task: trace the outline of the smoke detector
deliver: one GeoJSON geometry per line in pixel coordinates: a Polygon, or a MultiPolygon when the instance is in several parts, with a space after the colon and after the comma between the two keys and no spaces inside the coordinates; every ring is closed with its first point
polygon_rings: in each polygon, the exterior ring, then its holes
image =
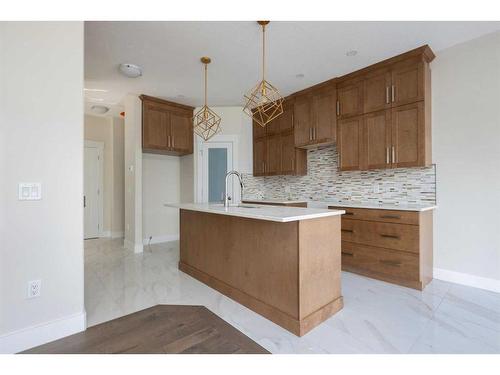
{"type": "Polygon", "coordinates": [[[128,63],[123,63],[119,65],[119,71],[124,75],[127,77],[132,78],[136,78],[142,76],[142,68],[137,65],[128,63]]]}

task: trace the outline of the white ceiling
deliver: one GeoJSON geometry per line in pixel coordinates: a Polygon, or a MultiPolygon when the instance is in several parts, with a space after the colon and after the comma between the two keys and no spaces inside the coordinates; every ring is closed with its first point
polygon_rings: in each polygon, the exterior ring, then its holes
{"type": "MultiPolygon", "coordinates": [[[[107,91],[86,91],[86,111],[94,103],[107,105],[112,108],[109,114],[115,115],[123,108],[119,105],[127,93],[148,94],[181,103],[196,106],[203,103],[203,67],[198,58],[205,55],[211,57],[213,62],[209,65],[209,106],[243,105],[243,95],[257,83],[261,74],[261,28],[254,22],[147,22],[85,22],[85,87],[107,91]],[[125,62],[136,64],[143,68],[143,76],[135,79],[124,77],[118,71],[118,65],[125,62]]],[[[435,53],[454,45],[500,29],[500,22],[271,22],[267,29],[267,79],[285,95],[337,76],[344,74],[428,43],[435,53]],[[358,54],[352,58],[345,55],[348,50],[357,50],[358,54]],[[303,74],[304,78],[297,78],[296,74],[303,74]]]]}

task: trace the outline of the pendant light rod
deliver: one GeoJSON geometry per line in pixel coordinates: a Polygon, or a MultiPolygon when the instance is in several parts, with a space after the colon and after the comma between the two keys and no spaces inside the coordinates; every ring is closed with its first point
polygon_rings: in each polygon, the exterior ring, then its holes
{"type": "Polygon", "coordinates": [[[263,48],[262,59],[262,80],[265,80],[265,30],[267,23],[268,25],[270,21],[257,21],[260,26],[261,24],[262,28],[262,44],[263,48]]]}
{"type": "Polygon", "coordinates": [[[208,65],[211,61],[212,60],[208,57],[205,56],[200,59],[200,60],[204,65],[205,70],[204,85],[204,105],[207,106],[207,85],[208,87],[207,81],[207,77],[208,65]]]}

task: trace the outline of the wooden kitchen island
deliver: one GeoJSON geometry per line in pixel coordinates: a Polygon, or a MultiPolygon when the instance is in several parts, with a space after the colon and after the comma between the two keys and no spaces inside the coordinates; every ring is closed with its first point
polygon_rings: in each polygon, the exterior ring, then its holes
{"type": "Polygon", "coordinates": [[[344,211],[306,208],[247,205],[225,208],[221,205],[193,204],[176,205],[180,208],[180,256],[179,269],[295,334],[300,337],[344,307],[341,292],[341,239],[340,216],[344,211]]]}

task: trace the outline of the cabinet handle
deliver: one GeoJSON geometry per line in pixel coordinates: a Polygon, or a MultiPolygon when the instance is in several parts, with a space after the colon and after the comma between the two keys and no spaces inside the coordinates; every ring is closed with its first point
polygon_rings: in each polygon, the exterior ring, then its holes
{"type": "Polygon", "coordinates": [[[391,89],[392,102],[395,102],[395,85],[393,85],[392,84],[391,89]]]}
{"type": "Polygon", "coordinates": [[[311,142],[312,138],[312,128],[309,128],[309,139],[311,142]]]}
{"type": "Polygon", "coordinates": [[[396,147],[392,146],[392,163],[397,163],[396,157],[395,148],[396,147]]]}
{"type": "Polygon", "coordinates": [[[386,150],[386,164],[389,164],[390,162],[389,147],[387,147],[386,150]]]}
{"type": "Polygon", "coordinates": [[[389,95],[390,87],[388,86],[386,86],[386,104],[389,104],[390,102],[390,97],[389,99],[390,93],[389,95]]]}
{"type": "Polygon", "coordinates": [[[396,235],[382,234],[380,234],[381,237],[386,238],[396,239],[400,239],[400,237],[396,235]]]}
{"type": "Polygon", "coordinates": [[[354,233],[354,230],[350,229],[341,229],[341,232],[354,233]]]}
{"type": "Polygon", "coordinates": [[[175,137],[171,136],[171,144],[172,148],[176,147],[174,145],[174,138],[175,137]]]}
{"type": "Polygon", "coordinates": [[[400,261],[384,260],[379,260],[379,262],[387,265],[397,267],[401,266],[402,263],[400,261]]]}
{"type": "Polygon", "coordinates": [[[347,256],[352,257],[355,255],[352,253],[341,251],[341,254],[347,256]]]}
{"type": "Polygon", "coordinates": [[[381,215],[378,217],[382,218],[387,219],[401,219],[401,216],[397,215],[381,215]]]}
{"type": "Polygon", "coordinates": [[[313,140],[316,140],[316,128],[313,128],[313,140]]]}
{"type": "Polygon", "coordinates": [[[336,112],[337,116],[340,116],[340,103],[338,99],[336,102],[336,112]]]}
{"type": "Polygon", "coordinates": [[[83,199],[83,206],[85,209],[86,205],[86,197],[84,194],[83,199]]]}

